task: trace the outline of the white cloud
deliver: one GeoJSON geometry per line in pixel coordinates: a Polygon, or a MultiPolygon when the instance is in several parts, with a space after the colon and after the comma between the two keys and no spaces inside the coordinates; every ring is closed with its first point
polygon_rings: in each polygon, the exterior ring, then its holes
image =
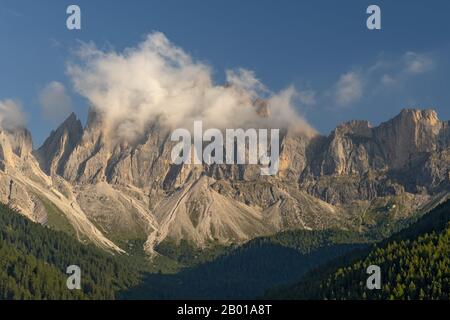
{"type": "Polygon", "coordinates": [[[268,101],[268,104],[271,109],[271,122],[279,124],[294,124],[297,129],[303,130],[307,132],[313,132],[315,131],[303,117],[299,117],[297,113],[293,107],[293,101],[299,98],[297,90],[292,86],[291,86],[272,96],[268,101]]]}
{"type": "Polygon", "coordinates": [[[72,109],[72,102],[65,89],[64,85],[57,81],[53,81],[46,85],[46,87],[40,92],[39,99],[44,117],[48,119],[56,121],[60,121],[70,113],[72,109]]]}
{"type": "Polygon", "coordinates": [[[6,130],[11,131],[20,128],[25,127],[26,117],[19,103],[9,99],[5,100],[0,100],[0,130],[6,130]]]}
{"type": "Polygon", "coordinates": [[[348,106],[353,103],[357,101],[362,97],[363,93],[363,82],[362,78],[360,74],[356,72],[348,72],[348,73],[341,75],[336,85],[335,91],[335,95],[336,103],[340,106],[348,106]]]}
{"type": "Polygon", "coordinates": [[[413,52],[407,52],[404,56],[405,67],[405,71],[411,73],[415,74],[419,74],[430,71],[434,68],[434,63],[433,59],[429,56],[425,54],[420,54],[413,52]]]}
{"type": "Polygon", "coordinates": [[[357,71],[352,71],[342,74],[333,88],[331,97],[333,97],[335,105],[341,107],[350,107],[355,103],[363,98],[363,95],[373,98],[381,96],[385,94],[388,88],[391,95],[394,90],[407,90],[409,85],[414,82],[419,75],[430,71],[434,69],[436,62],[432,59],[432,55],[427,53],[417,53],[409,51],[404,54],[389,58],[382,54],[374,64],[364,67],[359,67],[357,71]]]}
{"type": "Polygon", "coordinates": [[[262,84],[260,80],[256,78],[254,72],[243,68],[240,68],[236,70],[226,70],[226,77],[228,84],[242,89],[248,92],[254,97],[260,93],[267,93],[268,89],[262,84]]]}
{"type": "Polygon", "coordinates": [[[381,78],[381,83],[386,86],[390,86],[396,83],[397,81],[392,76],[388,74],[384,74],[381,78]]]}
{"type": "Polygon", "coordinates": [[[261,92],[268,94],[267,100],[270,113],[277,116],[272,119],[271,126],[298,125],[310,129],[306,122],[296,113],[291,97],[296,95],[293,88],[278,94],[271,94],[255,76],[253,72],[243,69],[235,71],[226,71],[228,85],[222,86],[214,84],[210,67],[194,60],[180,48],[172,44],[162,33],[156,32],[151,34],[136,47],[126,49],[122,52],[103,51],[90,44],[82,46],[79,52],[79,61],[68,64],[68,73],[77,91],[89,100],[93,107],[103,115],[107,129],[125,139],[134,139],[145,133],[146,128],[150,122],[157,119],[167,125],[173,127],[191,128],[194,120],[202,119],[207,127],[230,128],[256,126],[267,120],[258,116],[253,102],[261,92]]]}
{"type": "Polygon", "coordinates": [[[317,103],[316,98],[316,93],[314,90],[306,89],[307,90],[302,90],[297,93],[297,97],[300,103],[304,106],[306,106],[306,107],[315,105],[317,103]]]}

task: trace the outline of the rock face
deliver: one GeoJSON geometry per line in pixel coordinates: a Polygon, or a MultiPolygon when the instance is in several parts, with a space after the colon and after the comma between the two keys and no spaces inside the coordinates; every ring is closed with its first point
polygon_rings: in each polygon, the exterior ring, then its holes
{"type": "Polygon", "coordinates": [[[1,130],[0,135],[0,201],[13,207],[33,221],[52,226],[53,222],[57,220],[59,226],[64,223],[71,227],[80,240],[88,240],[107,250],[122,252],[120,248],[102,234],[86,216],[74,199],[71,186],[56,175],[53,179],[43,172],[32,153],[32,143],[31,136],[27,130],[19,128],[12,132],[1,130]],[[58,190],[57,186],[64,188],[65,195],[58,190]]]}
{"type": "Polygon", "coordinates": [[[12,177],[17,175],[17,172],[32,172],[32,166],[28,165],[33,160],[30,155],[32,148],[31,134],[25,129],[20,128],[13,132],[4,130],[0,131],[0,197],[1,201],[17,208],[31,219],[37,221],[42,221],[43,209],[38,203],[36,198],[29,194],[22,184],[12,177]]]}
{"type": "MultiPolygon", "coordinates": [[[[374,128],[366,121],[353,121],[340,125],[327,137],[290,128],[281,134],[280,170],[277,176],[260,176],[259,167],[250,165],[171,165],[171,151],[174,143],[170,141],[170,130],[159,125],[157,121],[149,125],[145,135],[132,143],[115,140],[114,133],[105,131],[101,114],[91,111],[85,129],[73,114],[33,153],[30,134],[22,129],[14,133],[0,132],[0,201],[14,205],[33,220],[48,224],[51,208],[56,208],[76,231],[80,239],[86,239],[110,250],[128,250],[129,241],[142,240],[147,253],[154,254],[155,246],[165,240],[177,241],[184,239],[200,247],[217,243],[226,244],[243,242],[258,236],[271,234],[285,229],[365,228],[363,221],[371,212],[380,212],[380,208],[395,208],[394,203],[402,204],[392,214],[392,219],[401,219],[407,211],[417,210],[447,193],[450,188],[450,133],[449,122],[441,122],[433,110],[414,110],[406,109],[394,118],[374,128]]],[[[257,104],[260,116],[270,118],[270,113],[262,101],[257,104]]]]}
{"type": "Polygon", "coordinates": [[[83,132],[83,128],[81,122],[76,117],[73,112],[56,131],[52,131],[50,135],[45,142],[34,154],[44,172],[51,176],[54,175],[61,175],[64,169],[64,166],[67,160],[80,140],[83,132]]]}
{"type": "Polygon", "coordinates": [[[445,191],[448,184],[449,159],[447,155],[449,144],[448,122],[441,122],[434,110],[420,110],[404,109],[398,116],[373,129],[367,121],[352,121],[337,127],[316,151],[318,155],[305,170],[301,178],[300,185],[305,188],[312,194],[321,198],[330,203],[348,203],[355,200],[369,200],[377,197],[406,192],[434,194],[441,191],[445,191]],[[343,177],[347,177],[345,184],[339,182],[343,177]]]}

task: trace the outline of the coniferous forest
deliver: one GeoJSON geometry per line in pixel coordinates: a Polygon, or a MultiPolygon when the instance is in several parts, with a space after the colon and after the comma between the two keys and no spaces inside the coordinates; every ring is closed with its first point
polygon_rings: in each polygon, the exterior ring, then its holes
{"type": "Polygon", "coordinates": [[[0,299],[114,299],[117,291],[123,288],[137,284],[139,278],[139,274],[136,268],[124,259],[102,251],[90,245],[85,245],[77,241],[72,237],[31,222],[17,212],[1,204],[0,205],[0,299]],[[67,276],[66,268],[71,265],[78,265],[81,270],[81,290],[69,290],[66,285],[67,276]]]}
{"type": "Polygon", "coordinates": [[[295,285],[285,288],[277,288],[267,291],[266,298],[290,299],[389,299],[393,300],[440,299],[448,300],[450,296],[450,202],[445,202],[407,228],[367,250],[353,252],[311,272],[295,285]],[[381,289],[367,290],[366,281],[369,275],[365,272],[370,265],[378,265],[381,269],[381,289]]]}
{"type": "Polygon", "coordinates": [[[142,259],[138,261],[132,256],[112,254],[78,241],[71,236],[34,223],[4,205],[0,205],[0,299],[144,299],[241,298],[245,299],[261,297],[283,299],[449,299],[450,267],[450,202],[445,202],[409,226],[385,240],[376,243],[359,233],[335,230],[314,231],[302,230],[283,232],[273,236],[257,238],[242,246],[205,252],[204,258],[201,251],[192,251],[191,256],[180,255],[176,245],[165,244],[166,261],[175,262],[178,266],[167,275],[163,263],[151,272],[142,259]],[[377,265],[381,267],[382,281],[382,290],[367,290],[366,285],[368,265],[377,265]],[[82,290],[68,290],[66,268],[70,265],[78,265],[82,271],[82,290]]]}

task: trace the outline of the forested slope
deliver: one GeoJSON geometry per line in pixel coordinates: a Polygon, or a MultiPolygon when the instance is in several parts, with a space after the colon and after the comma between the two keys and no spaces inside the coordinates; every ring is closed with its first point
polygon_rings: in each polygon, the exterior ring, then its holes
{"type": "Polygon", "coordinates": [[[148,274],[140,285],[123,293],[121,297],[128,299],[249,299],[259,297],[269,288],[276,285],[291,283],[299,279],[306,272],[334,258],[357,248],[366,247],[365,240],[359,233],[335,230],[314,231],[302,230],[283,232],[273,236],[257,238],[218,257],[213,260],[184,270],[176,274],[148,274]]]}
{"type": "Polygon", "coordinates": [[[118,290],[138,283],[139,277],[138,269],[125,259],[125,257],[114,256],[90,245],[85,245],[64,233],[55,231],[32,222],[0,203],[0,299],[114,299],[118,290]],[[81,269],[81,290],[67,290],[66,283],[68,275],[64,273],[69,265],[78,265],[81,269]]]}
{"type": "Polygon", "coordinates": [[[267,294],[267,298],[302,299],[450,299],[450,201],[446,201],[431,211],[409,227],[376,245],[367,251],[355,252],[310,273],[298,284],[285,288],[272,289],[267,294]],[[378,290],[367,290],[366,285],[367,275],[366,270],[369,265],[378,265],[381,269],[382,288],[378,290]]]}

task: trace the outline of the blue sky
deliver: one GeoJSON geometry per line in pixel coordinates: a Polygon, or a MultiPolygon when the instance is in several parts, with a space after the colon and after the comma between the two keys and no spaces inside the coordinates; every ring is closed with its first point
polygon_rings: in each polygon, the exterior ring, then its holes
{"type": "Polygon", "coordinates": [[[376,124],[392,117],[405,107],[432,107],[437,110],[441,119],[450,119],[450,65],[448,59],[450,52],[450,2],[445,0],[423,1],[399,0],[395,1],[333,0],[297,1],[238,0],[220,1],[138,1],[93,0],[83,1],[42,0],[38,1],[0,0],[0,100],[13,99],[21,104],[27,115],[27,124],[33,134],[35,144],[39,145],[70,108],[85,121],[88,101],[75,91],[66,70],[66,65],[80,41],[94,43],[100,48],[114,49],[119,52],[128,47],[137,46],[151,31],[160,31],[173,43],[182,48],[194,58],[212,67],[217,83],[225,82],[225,70],[242,67],[251,70],[270,90],[277,91],[293,84],[300,93],[298,108],[314,128],[327,135],[339,122],[354,119],[366,119],[376,124]],[[43,110],[42,94],[55,82],[62,85],[70,107],[53,117],[43,110]],[[66,9],[69,4],[78,4],[82,11],[82,31],[70,31],[66,29],[66,9]],[[369,31],[366,27],[366,7],[371,4],[380,5],[382,14],[382,31],[369,31]]]}

